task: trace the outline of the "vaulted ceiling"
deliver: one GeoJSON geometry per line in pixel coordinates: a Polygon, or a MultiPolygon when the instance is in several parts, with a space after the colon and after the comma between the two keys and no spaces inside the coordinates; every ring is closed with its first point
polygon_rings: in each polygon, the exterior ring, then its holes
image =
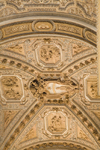
{"type": "Polygon", "coordinates": [[[100,150],[100,96],[98,95],[97,84],[98,82],[97,71],[97,1],[95,0],[1,0],[0,3],[0,142],[1,150],[100,150]]]}

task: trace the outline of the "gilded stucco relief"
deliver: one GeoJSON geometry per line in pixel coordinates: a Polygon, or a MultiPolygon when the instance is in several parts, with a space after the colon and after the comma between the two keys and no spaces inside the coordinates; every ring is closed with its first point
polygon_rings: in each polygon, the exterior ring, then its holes
{"type": "Polygon", "coordinates": [[[59,99],[69,99],[69,97],[73,97],[76,93],[77,91],[78,93],[78,83],[75,81],[65,76],[64,78],[58,78],[50,81],[50,79],[46,78],[41,78],[43,77],[39,76],[38,77],[30,82],[30,89],[33,95],[38,98],[41,99],[56,99],[54,98],[59,99]]]}
{"type": "Polygon", "coordinates": [[[47,44],[49,45],[44,45],[40,48],[39,53],[40,60],[44,62],[46,64],[56,64],[60,59],[60,54],[61,56],[59,48],[53,45],[51,45],[47,44]]]}
{"type": "MultiPolygon", "coordinates": [[[[30,123],[25,128],[21,134],[18,138],[20,142],[20,144],[16,146],[15,147],[19,149],[25,149],[24,147],[28,148],[27,144],[31,143],[31,148],[35,149],[35,148],[39,149],[40,148],[39,144],[35,144],[39,141],[39,138],[41,142],[45,141],[46,142],[41,144],[44,144],[40,146],[42,146],[47,144],[46,141],[53,139],[53,141],[57,142],[64,139],[64,143],[66,143],[65,141],[67,140],[69,141],[74,139],[75,140],[78,142],[83,143],[87,145],[89,150],[92,149],[93,143],[92,145],[92,141],[94,143],[96,142],[94,140],[85,127],[83,127],[81,122],[77,124],[77,119],[73,117],[73,116],[69,110],[68,110],[61,106],[62,107],[46,107],[42,109],[41,108],[40,115],[37,115],[35,119],[34,120],[32,119],[30,123]],[[21,138],[22,140],[21,142],[20,140],[21,138]]],[[[67,145],[65,144],[65,147],[68,148],[67,145]]],[[[79,148],[81,147],[78,144],[79,148]]],[[[76,148],[74,145],[73,148],[76,148]]],[[[51,144],[52,146],[52,142],[50,142],[51,144]]],[[[18,143],[17,141],[16,145],[18,143]]],[[[96,146],[95,148],[97,148],[96,146]]]]}
{"type": "Polygon", "coordinates": [[[80,139],[85,140],[91,142],[91,139],[89,139],[85,132],[78,126],[77,127],[77,137],[80,139]]]}
{"type": "MultiPolygon", "coordinates": [[[[23,110],[23,117],[20,112],[19,116],[22,118],[25,116],[24,120],[22,119],[18,127],[14,127],[15,131],[11,136],[8,142],[11,143],[17,138],[21,130],[27,127],[27,129],[19,138],[20,144],[16,143],[11,147],[11,150],[16,149],[19,147],[18,149],[23,148],[29,144],[34,143],[45,140],[54,139],[59,141],[62,140],[71,140],[72,142],[74,138],[77,142],[86,144],[86,147],[92,146],[90,139],[94,142],[92,137],[87,134],[85,136],[86,129],[77,129],[77,125],[75,124],[75,120],[71,119],[70,113],[65,111],[61,109],[57,111],[58,110],[51,110],[44,112],[40,121],[36,126],[29,124],[29,130],[26,124],[29,122],[29,121],[43,104],[58,105],[60,106],[65,105],[71,109],[80,118],[81,118],[83,123],[89,127],[90,132],[93,132],[93,134],[98,140],[98,130],[94,128],[88,120],[78,108],[76,110],[76,105],[71,104],[74,99],[77,104],[77,101],[80,108],[81,102],[88,108],[92,108],[92,102],[90,105],[90,100],[87,99],[86,100],[84,86],[90,94],[90,82],[87,77],[89,73],[96,73],[96,48],[92,45],[82,41],[80,44],[81,40],[73,39],[68,37],[67,38],[60,38],[48,37],[50,38],[45,37],[39,38],[22,39],[22,41],[17,40],[11,43],[3,44],[1,45],[4,51],[7,51],[6,55],[1,58],[1,68],[0,72],[1,76],[1,87],[4,86],[4,93],[5,91],[7,82],[3,83],[3,78],[7,80],[8,79],[15,84],[10,84],[8,89],[15,89],[16,85],[18,87],[15,93],[22,89],[22,93],[24,96],[22,100],[15,97],[11,99],[6,95],[7,103],[2,102],[5,108],[16,109],[23,109],[24,107],[28,108],[29,115],[23,110]],[[63,62],[59,70],[59,63],[63,62]],[[13,78],[18,79],[14,83],[13,78]],[[37,69],[42,69],[42,74],[41,72],[37,69]],[[14,55],[15,59],[10,58],[14,55]],[[8,54],[10,55],[9,59],[7,58],[8,54]],[[61,73],[57,72],[60,70],[63,72],[61,73]],[[8,66],[8,70],[4,68],[8,66]],[[36,104],[32,110],[32,108],[35,103],[36,104]],[[29,62],[32,66],[30,68],[29,62]],[[53,69],[51,67],[53,63],[53,69]],[[19,99],[19,102],[15,102],[19,99]],[[12,105],[11,101],[14,101],[12,105]],[[56,56],[55,51],[57,54],[56,56]]],[[[11,123],[15,123],[10,119],[8,124],[6,132],[10,130],[11,123]]],[[[4,148],[5,150],[9,148],[9,144],[6,144],[4,148]]],[[[95,148],[98,149],[98,146],[95,142],[95,148]]],[[[99,105],[95,103],[95,107],[99,107],[99,105]]],[[[1,90],[1,99],[3,94],[1,90]]]]}
{"type": "Polygon", "coordinates": [[[8,63],[12,66],[14,66],[16,65],[17,68],[21,68],[28,71],[30,69],[31,71],[29,72],[33,72],[36,70],[35,69],[48,72],[49,71],[56,71],[57,73],[61,71],[62,70],[66,70],[66,68],[68,68],[67,71],[70,73],[71,73],[76,70],[80,69],[96,61],[96,48],[93,46],[85,42],[81,42],[81,40],[76,40],[72,38],[67,37],[67,39],[63,38],[59,38],[59,40],[56,39],[58,38],[51,37],[53,38],[47,37],[49,38],[45,37],[41,38],[41,36],[39,39],[35,38],[31,38],[19,40],[5,44],[2,44],[1,47],[4,50],[0,52],[2,55],[6,55],[5,54],[11,57],[13,56],[13,57],[17,59],[17,62],[15,63],[15,60],[11,60],[7,61],[7,58],[4,58],[4,60],[1,60],[4,64],[10,62],[8,63]],[[23,62],[18,62],[18,60],[23,60],[25,63],[25,61],[29,64],[24,65],[23,62]],[[76,61],[80,59],[81,57],[83,60],[78,62],[76,61]],[[31,68],[27,65],[30,64],[33,66],[31,68]],[[53,51],[52,53],[52,49],[55,49],[56,53],[53,51]],[[72,68],[70,65],[70,63],[73,63],[72,68]],[[95,54],[93,57],[93,53],[95,54]],[[89,56],[89,57],[86,56],[90,55],[89,56]],[[69,68],[67,67],[69,66],[70,66],[69,68]],[[48,59],[50,60],[45,60],[48,59]],[[57,52],[56,50],[57,48],[57,52]],[[51,61],[52,59],[52,63],[51,61]]]}
{"type": "Polygon", "coordinates": [[[22,98],[24,93],[23,94],[22,83],[20,79],[21,78],[19,78],[16,76],[11,76],[7,75],[9,76],[5,75],[7,76],[1,76],[0,80],[1,82],[1,87],[2,91],[1,89],[1,95],[5,100],[6,101],[10,102],[14,100],[18,101],[22,98]]]}
{"type": "Polygon", "coordinates": [[[100,121],[100,111],[93,111],[93,112],[100,121]]]}
{"type": "Polygon", "coordinates": [[[55,41],[54,41],[51,39],[50,38],[46,39],[44,37],[44,41],[43,39],[38,40],[38,39],[33,43],[31,47],[32,47],[32,49],[35,54],[35,60],[36,60],[38,65],[40,65],[40,66],[45,68],[46,67],[48,68],[53,66],[56,67],[59,65],[61,65],[62,61],[62,45],[60,45],[60,42],[55,39],[55,41]]]}
{"type": "Polygon", "coordinates": [[[98,95],[97,82],[98,84],[97,71],[97,31],[96,26],[97,20],[96,16],[97,6],[97,0],[5,0],[0,2],[0,133],[0,146],[1,150],[45,150],[49,149],[51,150],[56,149],[63,150],[61,149],[78,150],[100,150],[100,96],[98,95]]]}
{"type": "Polygon", "coordinates": [[[44,131],[51,135],[63,135],[63,137],[66,133],[67,135],[68,129],[68,117],[64,114],[62,112],[58,111],[59,112],[50,112],[52,113],[48,112],[50,113],[44,117],[45,120],[44,121],[46,122],[45,126],[45,130],[47,131],[44,131]]]}
{"type": "Polygon", "coordinates": [[[55,27],[54,22],[52,21],[46,20],[48,21],[42,20],[44,21],[33,21],[32,25],[32,29],[35,31],[42,32],[40,31],[44,32],[49,31],[54,31],[55,27]]]}
{"type": "Polygon", "coordinates": [[[37,133],[36,129],[36,125],[35,124],[32,128],[25,136],[21,141],[21,143],[26,141],[31,140],[37,137],[37,135],[36,131],[37,133]]]}
{"type": "MultiPolygon", "coordinates": [[[[91,101],[96,102],[97,101],[98,103],[100,98],[98,94],[97,80],[97,76],[94,72],[94,75],[92,72],[91,76],[89,73],[86,73],[83,78],[84,78],[84,82],[83,83],[85,88],[82,90],[82,88],[81,86],[81,91],[83,91],[83,93],[85,96],[84,96],[87,101],[91,101]]],[[[80,85],[82,86],[82,84],[80,85]]],[[[82,92],[80,93],[82,94],[82,92]]]]}
{"type": "Polygon", "coordinates": [[[98,98],[97,87],[97,77],[95,76],[91,76],[87,79],[86,83],[87,81],[87,96],[91,98],[89,99],[98,99],[99,97],[98,98]]]}
{"type": "MultiPolygon", "coordinates": [[[[16,53],[19,53],[19,54],[25,55],[23,45],[22,43],[20,44],[20,43],[17,44],[17,43],[8,47],[7,48],[9,51],[12,51],[16,53]]],[[[6,49],[6,48],[5,49],[6,49]]]]}
{"type": "Polygon", "coordinates": [[[83,19],[84,18],[88,20],[94,22],[92,23],[96,23],[96,9],[97,1],[95,0],[87,1],[89,0],[29,0],[25,1],[21,0],[5,0],[0,2],[1,14],[0,12],[2,18],[3,17],[12,15],[16,16],[18,14],[26,12],[40,12],[38,11],[45,12],[53,12],[53,13],[57,12],[62,13],[62,12],[66,14],[67,15],[74,15],[74,17],[83,19]]]}
{"type": "Polygon", "coordinates": [[[9,122],[10,124],[13,119],[14,119],[18,112],[18,110],[4,110],[4,129],[6,129],[9,124],[9,122]]]}

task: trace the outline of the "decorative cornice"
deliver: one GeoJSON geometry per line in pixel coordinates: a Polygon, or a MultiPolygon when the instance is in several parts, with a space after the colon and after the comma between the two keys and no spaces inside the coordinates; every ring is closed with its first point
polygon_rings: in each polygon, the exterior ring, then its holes
{"type": "Polygon", "coordinates": [[[19,38],[25,36],[33,35],[37,36],[38,34],[40,35],[49,34],[53,36],[54,35],[58,35],[74,37],[75,38],[80,39],[89,43],[93,45],[94,46],[96,46],[97,43],[96,38],[96,33],[95,31],[90,29],[85,26],[78,24],[70,22],[61,21],[53,20],[53,21],[45,19],[40,19],[42,20],[27,21],[27,24],[26,21],[14,23],[10,24],[10,23],[6,25],[0,26],[0,43],[3,44],[1,43],[5,42],[10,39],[14,40],[19,37],[19,38]],[[40,30],[38,27],[35,27],[39,25],[40,26],[40,30]],[[48,27],[48,28],[45,27],[49,26],[48,27]]]}
{"type": "Polygon", "coordinates": [[[41,0],[43,1],[37,0],[38,1],[34,0],[24,1],[24,2],[21,0],[20,1],[4,0],[5,1],[1,1],[0,6],[0,19],[2,23],[5,20],[9,20],[17,18],[22,18],[26,16],[28,16],[28,17],[32,15],[32,16],[34,15],[39,16],[41,12],[42,17],[43,15],[46,16],[46,15],[48,16],[53,14],[54,15],[63,17],[64,16],[68,18],[74,18],[78,20],[80,20],[84,22],[87,22],[94,25],[96,24],[96,8],[95,10],[96,4],[96,0],[92,2],[86,3],[86,1],[85,0],[81,2],[77,0],[77,1],[72,0],[68,1],[62,1],[58,0],[57,2],[53,0],[52,1],[48,0],[41,0]],[[5,12],[7,13],[4,13],[5,12]]]}

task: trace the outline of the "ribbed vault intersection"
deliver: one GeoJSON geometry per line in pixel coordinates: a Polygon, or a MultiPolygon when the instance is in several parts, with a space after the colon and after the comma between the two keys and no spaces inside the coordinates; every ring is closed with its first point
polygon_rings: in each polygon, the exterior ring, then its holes
{"type": "Polygon", "coordinates": [[[0,142],[1,146],[1,150],[68,150],[100,150],[100,97],[98,94],[97,85],[98,81],[97,74],[97,21],[96,16],[97,18],[97,0],[64,0],[6,0],[0,2],[0,114],[0,127],[1,137],[0,142]]]}

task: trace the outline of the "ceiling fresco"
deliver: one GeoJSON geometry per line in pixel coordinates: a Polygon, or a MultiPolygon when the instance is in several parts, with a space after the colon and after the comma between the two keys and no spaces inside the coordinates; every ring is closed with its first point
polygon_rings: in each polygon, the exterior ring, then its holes
{"type": "Polygon", "coordinates": [[[100,96],[98,95],[98,91],[97,48],[97,0],[1,0],[0,3],[0,146],[1,150],[100,150],[100,96]]]}

